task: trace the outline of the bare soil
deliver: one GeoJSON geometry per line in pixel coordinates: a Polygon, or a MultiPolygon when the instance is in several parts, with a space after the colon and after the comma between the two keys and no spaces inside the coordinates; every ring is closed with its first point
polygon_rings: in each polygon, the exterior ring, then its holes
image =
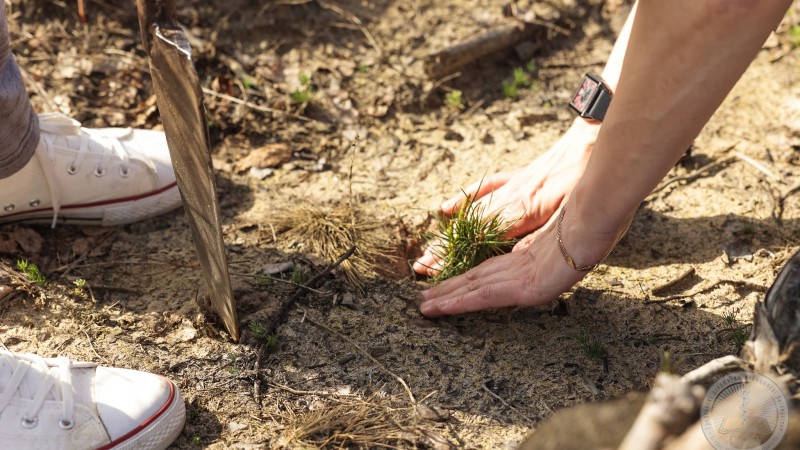
{"type": "MultiPolygon", "coordinates": [[[[647,389],[667,351],[679,373],[738,350],[733,329],[748,329],[753,309],[784,262],[800,245],[800,196],[793,195],[800,178],[800,53],[785,30],[798,19],[790,13],[669,179],[674,180],[644,201],[627,236],[600,268],[553,305],[427,320],[418,311],[420,285],[408,268],[432,223],[432,212],[440,201],[488,173],[525,165],[555,142],[573,117],[564,106],[577,80],[587,70],[600,70],[629,4],[613,1],[551,1],[549,21],[569,31],[540,33],[530,67],[536,85],[506,99],[502,84],[528,62],[511,49],[470,64],[449,80],[427,80],[421,67],[425,55],[469,37],[502,18],[502,3],[485,0],[189,1],[180,2],[182,19],[195,39],[197,65],[207,96],[213,151],[232,277],[243,331],[242,343],[232,344],[211,311],[183,210],[129,226],[106,229],[8,225],[0,227],[0,283],[14,290],[0,301],[0,339],[10,351],[57,355],[166,374],[178,383],[189,407],[186,428],[172,448],[246,449],[335,447],[512,448],[559,408],[647,389]],[[344,204],[354,209],[370,238],[387,252],[358,289],[339,270],[300,298],[277,328],[277,347],[271,348],[259,327],[270,327],[279,307],[302,281],[320,272],[332,259],[283,225],[287,214],[305,207],[329,212],[344,204]],[[22,258],[38,264],[49,280],[39,288],[15,269],[22,258]],[[271,282],[263,276],[284,262],[293,266],[271,282]],[[464,108],[448,105],[447,93],[461,90],[464,108]],[[581,339],[598,342],[602,351],[593,353],[581,339]],[[76,279],[86,279],[86,290],[75,289],[76,279]]],[[[10,1],[12,47],[25,73],[36,110],[65,112],[89,126],[160,127],[132,0],[87,0],[88,22],[82,25],[73,1],[10,1]]]]}

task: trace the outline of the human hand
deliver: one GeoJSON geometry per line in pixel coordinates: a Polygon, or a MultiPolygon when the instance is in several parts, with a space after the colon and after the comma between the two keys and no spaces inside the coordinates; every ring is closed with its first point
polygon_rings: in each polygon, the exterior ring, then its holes
{"type": "Polygon", "coordinates": [[[534,238],[526,239],[517,244],[513,252],[490,259],[462,275],[450,279],[422,293],[425,300],[420,307],[422,314],[429,317],[472,312],[492,308],[515,306],[534,306],[543,304],[553,300],[583,278],[587,273],[575,271],[566,264],[557,246],[555,227],[551,224],[534,238]]]}
{"type": "MultiPolygon", "coordinates": [[[[509,239],[527,234],[542,227],[550,218],[581,177],[597,136],[599,125],[591,124],[579,118],[558,142],[545,153],[523,168],[512,171],[493,174],[470,186],[461,193],[445,201],[441,206],[441,211],[445,214],[452,214],[462,205],[466,195],[475,199],[476,208],[487,216],[498,212],[502,221],[510,227],[505,236],[509,239]]],[[[431,276],[439,272],[442,262],[437,256],[438,243],[432,241],[427,247],[424,254],[413,264],[414,270],[418,273],[431,276]]]]}
{"type": "Polygon", "coordinates": [[[424,300],[419,309],[425,316],[434,317],[511,306],[536,306],[552,301],[583,278],[588,272],[570,267],[559,245],[559,237],[568,239],[569,255],[578,267],[602,260],[625,233],[633,217],[633,211],[619,222],[621,228],[617,231],[600,231],[594,227],[596,223],[586,219],[579,219],[573,214],[569,220],[563,215],[554,215],[545,227],[519,241],[511,253],[493,257],[462,275],[450,279],[422,293],[424,300]]]}

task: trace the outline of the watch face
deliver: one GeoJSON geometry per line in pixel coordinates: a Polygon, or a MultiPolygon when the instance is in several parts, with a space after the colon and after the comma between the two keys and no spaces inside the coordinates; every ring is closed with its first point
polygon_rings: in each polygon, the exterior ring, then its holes
{"type": "Polygon", "coordinates": [[[587,77],[585,77],[582,82],[581,85],[573,97],[571,103],[574,108],[581,112],[585,112],[590,105],[597,90],[598,86],[597,82],[587,77]]]}

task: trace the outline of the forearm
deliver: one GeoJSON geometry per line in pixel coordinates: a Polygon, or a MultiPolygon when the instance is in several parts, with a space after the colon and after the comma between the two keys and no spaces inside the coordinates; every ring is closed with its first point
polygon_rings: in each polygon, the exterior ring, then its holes
{"type": "Polygon", "coordinates": [[[747,1],[741,0],[678,0],[666,2],[655,0],[642,0],[638,6],[614,99],[606,117],[584,175],[570,197],[570,206],[578,221],[591,223],[597,233],[615,234],[620,232],[638,205],[677,161],[708,120],[752,60],[771,31],[778,23],[790,4],[790,0],[747,1]]]}
{"type": "MultiPolygon", "coordinates": [[[[601,73],[603,79],[613,92],[616,88],[621,72],[626,51],[630,37],[632,26],[638,3],[637,1],[633,6],[625,23],[619,34],[605,65],[601,73]]],[[[590,136],[595,139],[600,129],[600,122],[590,122],[583,118],[577,117],[572,124],[571,131],[575,133],[579,133],[584,136],[590,136]]]]}

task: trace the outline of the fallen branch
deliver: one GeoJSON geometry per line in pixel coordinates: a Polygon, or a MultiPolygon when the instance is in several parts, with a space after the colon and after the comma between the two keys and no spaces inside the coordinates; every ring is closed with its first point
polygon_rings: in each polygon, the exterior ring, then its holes
{"type": "Polygon", "coordinates": [[[502,51],[519,43],[532,34],[532,28],[521,21],[514,19],[508,19],[503,22],[490,28],[486,31],[468,40],[428,55],[424,63],[425,73],[431,78],[437,79],[454,72],[459,68],[486,56],[502,51]]]}
{"type": "Polygon", "coordinates": [[[700,367],[685,374],[681,377],[682,381],[691,385],[704,383],[713,377],[726,374],[732,371],[746,371],[749,367],[743,360],[733,355],[727,355],[713,360],[700,367]]]}
{"type": "Polygon", "coordinates": [[[646,300],[645,304],[655,304],[666,303],[671,301],[695,296],[709,291],[723,284],[731,284],[738,287],[746,287],[758,292],[766,292],[769,288],[758,284],[743,280],[718,280],[706,286],[686,294],[679,294],[663,298],[646,300]]]}

